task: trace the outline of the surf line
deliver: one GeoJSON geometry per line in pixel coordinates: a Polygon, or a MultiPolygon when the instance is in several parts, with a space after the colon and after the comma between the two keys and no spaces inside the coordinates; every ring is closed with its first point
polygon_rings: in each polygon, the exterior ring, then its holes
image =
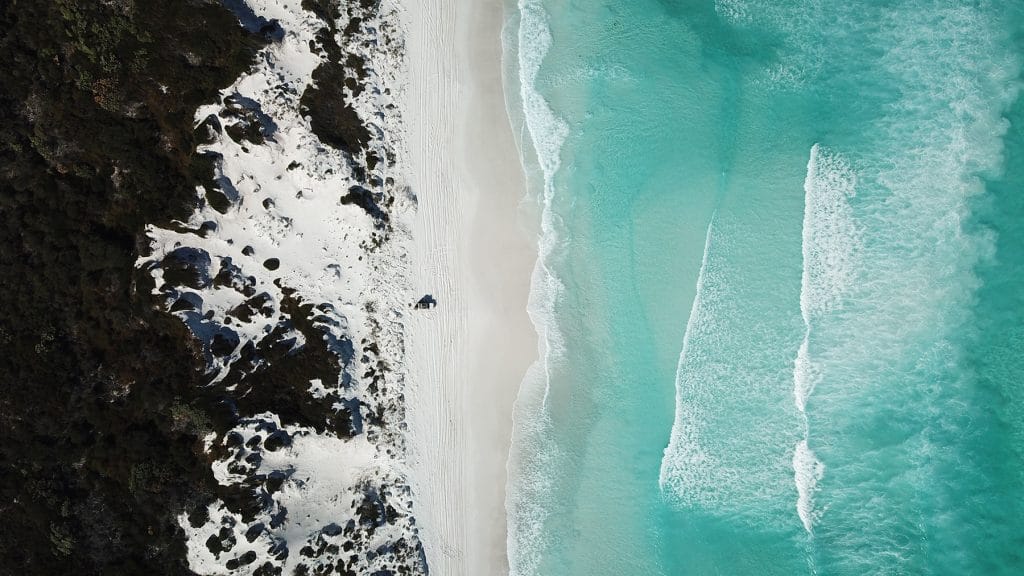
{"type": "Polygon", "coordinates": [[[810,432],[807,404],[821,375],[820,368],[811,358],[810,347],[814,326],[830,312],[839,307],[850,286],[856,266],[859,236],[849,201],[855,195],[857,178],[851,166],[842,156],[815,143],[810,150],[804,187],[805,197],[802,230],[802,267],[800,301],[801,316],[804,324],[804,336],[794,361],[794,404],[800,415],[803,437],[794,447],[792,463],[797,494],[797,513],[806,532],[812,535],[814,525],[820,515],[814,508],[814,495],[825,472],[825,467],[809,446],[810,432]]]}
{"type": "Polygon", "coordinates": [[[804,186],[805,196],[801,243],[802,263],[800,309],[804,327],[804,335],[794,362],[793,374],[794,388],[794,403],[800,415],[803,437],[795,445],[792,460],[797,497],[797,514],[806,532],[813,535],[814,514],[813,507],[813,494],[824,473],[824,466],[809,447],[810,429],[806,408],[807,401],[816,383],[813,365],[810,360],[809,349],[811,330],[814,254],[814,227],[815,205],[818,200],[816,193],[820,187],[819,176],[819,145],[815,144],[811,149],[804,186]]]}
{"type": "Polygon", "coordinates": [[[677,483],[682,460],[692,464],[705,461],[706,456],[700,448],[697,429],[692,422],[693,413],[687,409],[682,388],[682,373],[690,353],[691,338],[700,320],[704,290],[715,224],[727,190],[729,178],[728,169],[724,166],[720,171],[711,212],[707,225],[701,261],[690,311],[684,333],[676,370],[675,387],[675,414],[669,440],[664,450],[659,473],[659,488],[663,494],[671,492],[671,486],[677,483]]]}
{"type": "Polygon", "coordinates": [[[687,409],[682,388],[682,373],[690,351],[691,338],[700,320],[703,293],[712,241],[714,224],[717,214],[717,208],[713,211],[707,226],[701,264],[696,284],[694,297],[684,333],[676,371],[675,394],[675,416],[668,444],[664,450],[659,475],[659,487],[662,493],[672,493],[672,488],[678,481],[679,470],[683,463],[692,464],[704,461],[705,457],[700,448],[696,427],[691,422],[693,414],[687,409]]]}
{"type": "Polygon", "coordinates": [[[814,386],[810,381],[812,368],[807,354],[810,332],[810,328],[806,327],[804,338],[794,364],[794,389],[795,403],[800,414],[803,436],[795,445],[792,462],[797,493],[797,513],[806,532],[813,535],[813,527],[816,517],[813,505],[813,497],[817,484],[824,477],[824,464],[819,460],[809,446],[810,431],[809,422],[805,409],[807,390],[814,386]]]}

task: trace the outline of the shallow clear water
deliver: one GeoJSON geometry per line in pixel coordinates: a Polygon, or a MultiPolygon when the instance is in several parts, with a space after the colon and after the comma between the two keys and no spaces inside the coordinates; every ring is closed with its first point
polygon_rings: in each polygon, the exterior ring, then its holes
{"type": "Polygon", "coordinates": [[[1024,106],[1018,99],[1024,41],[1024,6],[1014,1],[913,0],[855,4],[833,0],[521,0],[510,28],[509,57],[515,60],[511,114],[523,124],[524,150],[544,212],[540,263],[535,273],[531,312],[543,340],[542,358],[524,382],[517,410],[508,506],[511,571],[517,575],[685,574],[1018,574],[1024,567],[1024,106]]]}

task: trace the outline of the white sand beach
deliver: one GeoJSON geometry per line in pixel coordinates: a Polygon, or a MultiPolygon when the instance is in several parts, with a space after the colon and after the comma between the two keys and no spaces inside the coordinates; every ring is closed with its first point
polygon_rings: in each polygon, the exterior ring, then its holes
{"type": "Polygon", "coordinates": [[[406,5],[408,84],[404,112],[410,168],[409,182],[419,201],[411,248],[413,289],[436,297],[435,309],[415,311],[407,329],[407,418],[410,434],[408,458],[417,519],[431,571],[442,576],[507,574],[505,507],[506,463],[511,435],[513,404],[524,373],[536,355],[536,336],[526,310],[532,269],[536,258],[533,225],[520,209],[525,187],[519,157],[508,121],[502,87],[501,36],[504,8],[501,0],[417,0],[406,5]]]}

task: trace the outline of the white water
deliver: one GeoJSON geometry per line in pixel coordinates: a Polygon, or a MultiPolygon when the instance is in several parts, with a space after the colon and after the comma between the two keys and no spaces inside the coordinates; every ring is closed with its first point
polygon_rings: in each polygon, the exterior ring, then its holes
{"type": "Polygon", "coordinates": [[[506,508],[508,519],[507,545],[510,574],[527,576],[537,573],[543,547],[543,525],[548,513],[544,498],[550,488],[544,471],[554,460],[554,447],[547,442],[548,420],[544,411],[550,389],[552,363],[561,357],[564,346],[554,315],[557,298],[563,287],[550,268],[553,251],[557,245],[559,222],[552,209],[555,175],[560,166],[560,152],[568,131],[568,125],[555,115],[548,103],[535,87],[538,73],[552,42],[546,13],[539,0],[520,0],[517,43],[519,96],[527,137],[520,140],[522,162],[527,173],[531,173],[531,159],[539,166],[542,178],[540,198],[541,222],[537,261],[532,275],[528,311],[538,336],[538,359],[527,372],[517,398],[513,421],[513,449],[509,454],[506,508]]]}
{"type": "Polygon", "coordinates": [[[810,431],[806,413],[807,403],[821,375],[821,368],[813,362],[809,351],[813,325],[824,315],[839,307],[852,282],[859,250],[860,238],[849,202],[856,192],[856,175],[847,161],[837,154],[816,144],[811,149],[804,186],[805,202],[802,236],[803,271],[801,281],[800,307],[805,329],[804,337],[794,363],[794,402],[803,419],[804,438],[796,444],[793,459],[794,480],[798,491],[797,512],[805,530],[811,534],[816,516],[813,500],[817,485],[824,475],[825,467],[809,446],[810,431]]]}
{"type": "Polygon", "coordinates": [[[695,472],[707,464],[709,459],[700,446],[698,428],[695,424],[697,419],[697,413],[684,396],[682,384],[684,372],[690,349],[690,343],[695,327],[701,323],[701,299],[703,295],[711,245],[714,216],[707,228],[705,243],[692,306],[683,339],[682,347],[677,366],[676,387],[676,406],[675,417],[668,446],[664,450],[659,477],[659,486],[663,492],[675,492],[688,482],[679,480],[682,475],[695,472]]]}

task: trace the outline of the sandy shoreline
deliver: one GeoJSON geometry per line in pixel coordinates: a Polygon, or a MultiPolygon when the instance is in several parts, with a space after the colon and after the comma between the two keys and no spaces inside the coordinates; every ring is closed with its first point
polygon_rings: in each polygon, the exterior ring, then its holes
{"type": "Polygon", "coordinates": [[[409,77],[404,113],[408,134],[410,183],[420,202],[413,229],[412,275],[413,289],[435,296],[438,308],[412,314],[407,333],[408,381],[409,465],[417,517],[430,569],[438,575],[493,575],[507,573],[505,504],[506,464],[511,433],[513,404],[523,375],[536,354],[536,337],[526,309],[536,251],[518,208],[525,191],[519,156],[508,121],[502,88],[501,33],[504,11],[502,0],[424,0],[405,4],[409,77]]]}

